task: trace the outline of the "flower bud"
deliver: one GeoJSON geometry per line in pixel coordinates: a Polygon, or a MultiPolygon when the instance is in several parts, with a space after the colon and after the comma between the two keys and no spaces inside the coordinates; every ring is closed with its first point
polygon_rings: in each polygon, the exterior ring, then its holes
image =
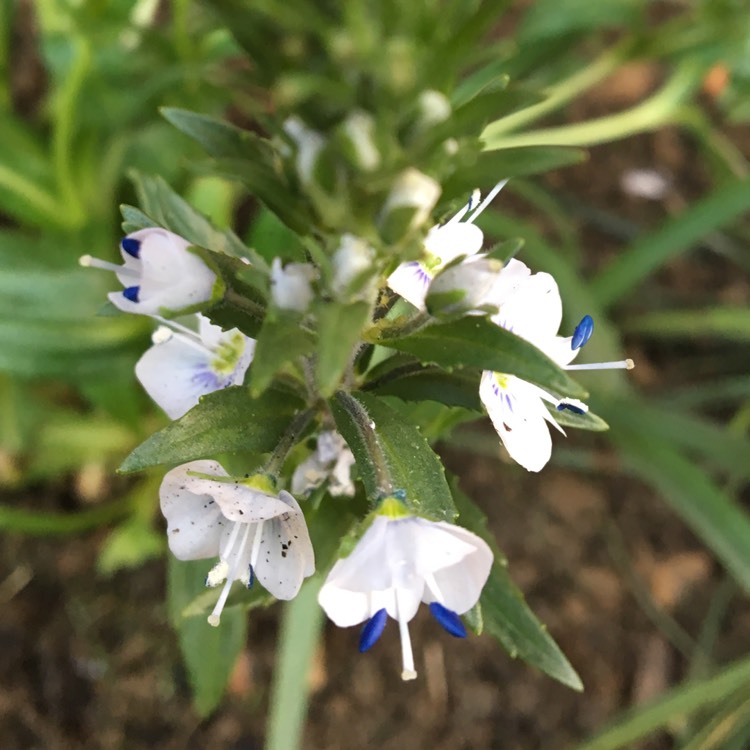
{"type": "Polygon", "coordinates": [[[291,263],[283,266],[279,257],[273,259],[271,270],[271,296],[274,306],[279,309],[302,313],[306,311],[313,298],[313,291],[311,283],[315,276],[315,269],[309,264],[291,263]]]}
{"type": "Polygon", "coordinates": [[[380,218],[381,233],[387,242],[397,241],[405,234],[423,225],[429,217],[441,194],[441,188],[438,182],[414,168],[408,168],[397,177],[383,207],[380,218]]]}

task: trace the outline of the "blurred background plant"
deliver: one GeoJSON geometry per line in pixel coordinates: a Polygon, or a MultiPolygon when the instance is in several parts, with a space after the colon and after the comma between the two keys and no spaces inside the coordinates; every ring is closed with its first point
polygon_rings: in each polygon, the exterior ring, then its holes
{"type": "MultiPolygon", "coordinates": [[[[473,47],[454,31],[453,3],[433,3],[443,18],[442,36],[432,48],[416,26],[381,54],[380,75],[393,81],[393,112],[409,110],[410,76],[441,64],[447,77],[462,69],[452,102],[455,116],[464,111],[468,130],[484,119],[485,154],[467,152],[466,170],[447,179],[451,198],[510,175],[514,179],[479,223],[494,240],[523,239],[521,258],[535,269],[552,272],[561,287],[568,330],[586,313],[595,318],[598,332],[587,348],[593,360],[616,359],[623,350],[639,362],[630,385],[616,374],[584,378],[593,409],[612,426],[606,434],[574,434],[556,448],[553,461],[628,503],[632,494],[652,491],[672,510],[669,523],[686,525],[695,537],[685,546],[711,552],[703,611],[686,625],[636,570],[634,547],[610,514],[601,521],[596,542],[606,547],[626,589],[681,661],[656,679],[665,694],[621,690],[606,706],[626,708],[632,696],[652,699],[617,720],[609,710],[543,739],[546,746],[627,747],[658,731],[663,747],[742,748],[750,741],[750,655],[723,645],[730,615],[747,625],[750,582],[750,524],[743,502],[750,470],[750,340],[747,165],[750,80],[750,9],[744,0],[677,2],[542,0],[485,4],[477,16],[486,41],[473,47]],[[653,131],[667,134],[636,147],[601,145],[653,131]],[[579,159],[591,147],[593,163],[549,171],[579,159]],[[599,153],[607,155],[605,174],[596,173],[599,153]]],[[[161,520],[156,519],[157,474],[118,480],[114,472],[131,450],[164,423],[133,378],[133,365],[148,343],[149,325],[127,317],[95,317],[111,281],[76,267],[81,253],[113,254],[120,236],[118,203],[185,208],[175,194],[221,227],[231,227],[265,258],[293,254],[294,236],[271,212],[250,200],[226,161],[207,164],[203,151],[158,114],[193,110],[261,130],[272,106],[301,116],[323,131],[342,112],[317,108],[317,91],[336,103],[336,81],[329,71],[304,67],[306,29],[316,29],[345,66],[346,56],[366,47],[369,30],[353,12],[342,29],[317,29],[323,17],[295,17],[280,3],[257,3],[257,25],[242,24],[243,3],[71,2],[0,3],[0,370],[2,374],[0,440],[4,580],[0,582],[0,598],[21,613],[4,628],[17,638],[27,596],[44,599],[45,557],[34,557],[40,535],[72,536],[106,586],[126,586],[116,571],[140,566],[165,552],[161,520]],[[241,48],[281,61],[272,80],[259,75],[241,48]]],[[[309,692],[304,675],[316,653],[318,628],[294,613],[309,614],[314,593],[290,606],[282,622],[266,745],[286,749],[296,746],[309,692]]],[[[442,447],[475,496],[499,481],[526,488],[531,502],[540,485],[500,462],[496,436],[454,414],[448,423],[422,404],[409,412],[442,447]]],[[[234,667],[230,690],[256,706],[253,732],[263,725],[264,685],[243,686],[236,664],[247,657],[245,629],[240,627],[232,639],[214,644],[213,659],[187,660],[197,714],[214,712],[234,667]]],[[[97,643],[86,655],[64,653],[76,686],[127,677],[128,662],[112,667],[100,628],[119,631],[117,602],[86,610],[72,584],[61,603],[75,636],[97,643]]],[[[68,708],[48,725],[6,715],[11,746],[23,747],[34,730],[53,748],[75,736],[98,747],[97,722],[68,708]]],[[[333,698],[348,691],[349,672],[342,671],[316,705],[308,746],[349,746],[315,724],[345,726],[356,717],[333,698]]],[[[540,690],[532,707],[496,707],[483,718],[499,738],[514,717],[550,710],[540,690]]],[[[185,728],[141,726],[135,741],[126,715],[111,733],[144,747],[153,737],[185,737],[185,728]]],[[[584,703],[604,689],[582,656],[572,658],[588,689],[574,700],[584,703]]],[[[514,524],[500,494],[483,505],[496,525],[514,524]]],[[[227,723],[196,726],[190,730],[232,747],[227,723]]],[[[315,209],[333,225],[341,221],[341,208],[321,191],[315,209]]],[[[294,195],[265,202],[293,224],[294,195]]],[[[506,746],[531,747],[536,730],[516,729],[506,746]]],[[[366,222],[371,206],[353,199],[351,222],[366,222]]],[[[38,706],[59,699],[40,676],[38,706]]],[[[83,563],[68,562],[61,575],[79,581],[83,563]]],[[[158,693],[177,707],[185,695],[159,687],[158,693]]],[[[182,624],[181,643],[191,653],[190,624],[182,624]]],[[[440,705],[441,686],[432,685],[428,705],[440,705]]],[[[555,636],[565,647],[575,637],[556,628],[555,636]]],[[[172,600],[169,615],[173,622],[185,613],[172,600]]],[[[167,617],[150,598],[154,622],[167,617]]],[[[450,693],[462,692],[461,672],[457,672],[450,693]]],[[[147,576],[164,568],[159,560],[148,563],[147,576]]],[[[527,666],[505,666],[511,680],[527,666]]],[[[77,549],[60,540],[46,550],[77,549]]]]}

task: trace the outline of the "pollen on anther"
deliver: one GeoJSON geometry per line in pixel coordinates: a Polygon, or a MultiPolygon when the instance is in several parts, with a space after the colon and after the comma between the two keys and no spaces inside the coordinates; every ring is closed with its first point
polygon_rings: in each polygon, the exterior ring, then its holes
{"type": "Polygon", "coordinates": [[[139,258],[141,245],[140,241],[130,237],[126,237],[122,239],[120,244],[123,251],[135,258],[139,258]]]}
{"type": "Polygon", "coordinates": [[[125,298],[129,301],[135,303],[139,303],[139,298],[140,286],[132,286],[124,289],[122,293],[125,298]]]}

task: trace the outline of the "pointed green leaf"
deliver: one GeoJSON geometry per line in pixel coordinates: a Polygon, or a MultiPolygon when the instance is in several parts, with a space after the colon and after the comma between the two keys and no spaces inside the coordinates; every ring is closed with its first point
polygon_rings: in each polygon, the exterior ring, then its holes
{"type": "Polygon", "coordinates": [[[389,338],[387,328],[381,333],[382,337],[374,342],[384,346],[415,355],[425,363],[433,363],[447,369],[465,366],[515,375],[539,386],[559,397],[586,398],[586,391],[544,354],[530,343],[484,318],[468,317],[463,319],[446,323],[432,324],[407,337],[401,338],[389,338]]]}
{"type": "Polygon", "coordinates": [[[127,473],[162,464],[182,463],[220,453],[244,451],[262,453],[274,449],[300,402],[286,392],[268,391],[260,398],[252,399],[247,387],[235,386],[211,393],[201,398],[200,403],[182,417],[150,437],[126,458],[118,471],[127,473]]]}
{"type": "Polygon", "coordinates": [[[284,315],[278,310],[267,316],[259,333],[250,374],[250,386],[252,394],[257,397],[269,386],[274,376],[287,364],[302,356],[310,355],[315,350],[315,337],[311,332],[301,327],[299,317],[292,315],[284,315]]]}
{"type": "Polygon", "coordinates": [[[223,610],[220,627],[211,627],[204,616],[184,618],[181,611],[204,587],[204,581],[210,561],[179,562],[170,555],[168,570],[168,603],[171,621],[178,634],[180,647],[190,680],[196,712],[203,717],[208,716],[217,707],[223,696],[236,661],[246,642],[247,628],[247,614],[239,608],[223,610]]]}
{"type": "Polygon", "coordinates": [[[459,520],[461,525],[482,537],[490,545],[495,555],[493,567],[480,599],[484,631],[495,637],[512,656],[517,656],[538,668],[550,676],[575,690],[583,690],[583,685],[579,677],[555,642],[527,605],[522,594],[512,581],[507,571],[505,558],[498,549],[493,536],[488,529],[485,514],[464,494],[454,487],[454,498],[460,513],[459,520]]]}
{"type": "Polygon", "coordinates": [[[439,520],[451,521],[457,514],[441,461],[416,426],[408,421],[405,416],[377,396],[359,392],[354,394],[337,394],[330,403],[339,430],[344,437],[355,456],[358,468],[369,498],[375,502],[381,494],[376,468],[372,465],[379,460],[373,453],[371,433],[364,431],[358,421],[346,407],[346,399],[352,398],[364,409],[370,420],[380,450],[383,454],[394,489],[405,491],[407,503],[414,512],[439,520]]]}

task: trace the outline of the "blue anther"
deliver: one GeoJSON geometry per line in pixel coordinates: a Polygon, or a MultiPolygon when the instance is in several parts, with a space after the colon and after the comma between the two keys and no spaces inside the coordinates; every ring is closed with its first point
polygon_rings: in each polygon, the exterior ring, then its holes
{"type": "Polygon", "coordinates": [[[130,255],[135,258],[139,258],[141,246],[141,242],[138,240],[130,237],[126,237],[121,240],[121,246],[122,250],[130,255]]]}
{"type": "Polygon", "coordinates": [[[252,588],[255,580],[255,575],[253,566],[249,564],[249,576],[247,586],[248,590],[252,588]]]}
{"type": "Polygon", "coordinates": [[[363,628],[360,636],[359,645],[359,652],[363,653],[369,650],[375,644],[382,634],[386,624],[388,615],[386,609],[384,608],[376,612],[368,621],[363,628]]]}
{"type": "Polygon", "coordinates": [[[586,413],[584,409],[569,403],[561,402],[556,407],[558,411],[568,410],[574,413],[582,415],[586,413]]]}
{"type": "Polygon", "coordinates": [[[139,303],[139,298],[140,286],[132,286],[124,289],[122,293],[125,298],[130,301],[134,303],[139,303]]]}
{"type": "Polygon", "coordinates": [[[594,329],[594,322],[592,317],[588,315],[585,315],[576,327],[572,336],[571,345],[571,350],[576,350],[582,348],[590,339],[594,329]]]}
{"type": "Polygon", "coordinates": [[[465,627],[461,619],[456,613],[437,602],[431,602],[429,606],[430,611],[433,616],[444,629],[450,634],[456,637],[465,638],[467,634],[465,627]]]}

